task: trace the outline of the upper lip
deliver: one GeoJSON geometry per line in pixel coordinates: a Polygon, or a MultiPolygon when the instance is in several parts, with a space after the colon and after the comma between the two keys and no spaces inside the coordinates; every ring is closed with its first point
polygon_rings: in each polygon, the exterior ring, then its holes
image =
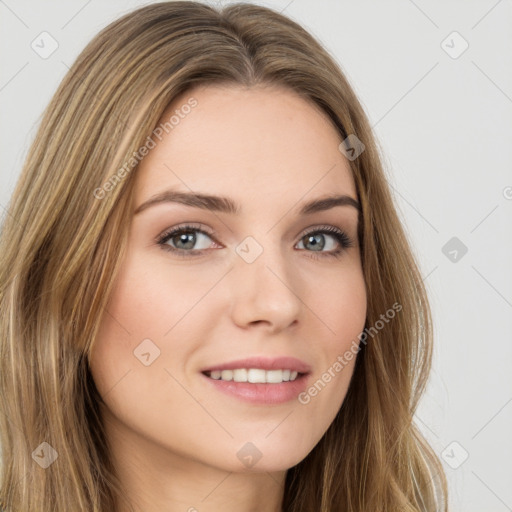
{"type": "Polygon", "coordinates": [[[240,359],[224,363],[213,365],[203,369],[202,372],[229,370],[248,368],[270,370],[287,369],[301,373],[308,373],[311,371],[311,367],[304,362],[294,357],[281,357],[271,358],[258,356],[245,359],[240,359]]]}

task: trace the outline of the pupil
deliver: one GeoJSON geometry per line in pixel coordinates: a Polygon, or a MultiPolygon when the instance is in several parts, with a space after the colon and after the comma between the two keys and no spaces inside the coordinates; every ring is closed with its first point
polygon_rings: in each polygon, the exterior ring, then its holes
{"type": "Polygon", "coordinates": [[[312,241],[314,250],[321,250],[323,249],[325,245],[325,241],[322,242],[321,236],[323,236],[321,234],[318,234],[314,235],[309,235],[307,236],[308,242],[312,241]],[[320,242],[319,240],[320,237],[320,242]]]}
{"type": "Polygon", "coordinates": [[[192,249],[195,243],[195,234],[191,233],[187,233],[189,234],[184,234],[178,235],[178,245],[181,241],[182,242],[186,245],[188,240],[189,244],[185,247],[179,247],[177,248],[192,249]]]}

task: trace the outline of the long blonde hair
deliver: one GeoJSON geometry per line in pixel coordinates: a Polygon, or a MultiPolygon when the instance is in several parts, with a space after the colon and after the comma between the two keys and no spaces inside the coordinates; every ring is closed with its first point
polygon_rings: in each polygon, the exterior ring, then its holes
{"type": "Polygon", "coordinates": [[[15,189],[0,237],[0,440],[2,449],[1,498],[8,510],[28,512],[112,511],[123,493],[108,451],[98,407],[101,398],[91,377],[87,360],[125,248],[136,168],[130,169],[98,200],[98,191],[146,141],[172,99],[196,85],[213,83],[246,86],[272,84],[287,87],[324,110],[342,138],[354,133],[365,144],[365,151],[350,163],[362,209],[360,237],[362,263],[368,298],[366,326],[372,327],[393,303],[401,304],[402,312],[361,347],[348,392],[340,411],[322,439],[302,461],[287,472],[283,505],[284,512],[447,511],[446,482],[440,462],[412,420],[430,370],[432,350],[432,321],[423,282],[391,197],[377,146],[364,110],[334,59],[308,32],[286,17],[260,5],[236,4],[217,10],[202,3],[177,1],[151,4],[124,16],[101,31],[86,47],[63,80],[47,108],[15,189]],[[45,468],[36,463],[37,456],[55,457],[57,461],[45,468]]]}

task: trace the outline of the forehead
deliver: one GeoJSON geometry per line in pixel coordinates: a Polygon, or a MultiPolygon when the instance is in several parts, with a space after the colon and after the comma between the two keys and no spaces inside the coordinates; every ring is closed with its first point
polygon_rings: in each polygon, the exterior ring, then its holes
{"type": "Polygon", "coordinates": [[[162,116],[160,122],[160,138],[153,136],[156,145],[144,158],[137,169],[136,204],[169,188],[187,191],[191,190],[230,196],[242,204],[253,201],[261,208],[266,204],[283,204],[284,200],[296,201],[305,195],[315,196],[337,192],[356,196],[352,173],[348,161],[338,149],[341,137],[327,115],[316,105],[302,98],[291,90],[278,87],[261,87],[245,88],[234,86],[209,86],[195,87],[174,100],[162,116]]]}

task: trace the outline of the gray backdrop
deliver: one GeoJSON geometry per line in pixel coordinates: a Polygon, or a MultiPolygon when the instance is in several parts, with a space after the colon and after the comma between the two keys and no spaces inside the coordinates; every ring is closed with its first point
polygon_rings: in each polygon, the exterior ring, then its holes
{"type": "MultiPolygon", "coordinates": [[[[512,510],[512,371],[512,221],[512,5],[510,0],[432,0],[340,1],[274,0],[260,3],[284,12],[306,27],[322,41],[340,63],[364,105],[383,148],[389,179],[402,217],[415,248],[430,295],[434,315],[436,343],[434,367],[428,389],[417,415],[418,424],[443,460],[449,480],[452,511],[497,512],[512,510]]],[[[0,212],[3,216],[41,113],[69,66],[91,37],[117,17],[147,2],[132,0],[51,0],[0,0],[0,90],[1,134],[0,212]]]]}

